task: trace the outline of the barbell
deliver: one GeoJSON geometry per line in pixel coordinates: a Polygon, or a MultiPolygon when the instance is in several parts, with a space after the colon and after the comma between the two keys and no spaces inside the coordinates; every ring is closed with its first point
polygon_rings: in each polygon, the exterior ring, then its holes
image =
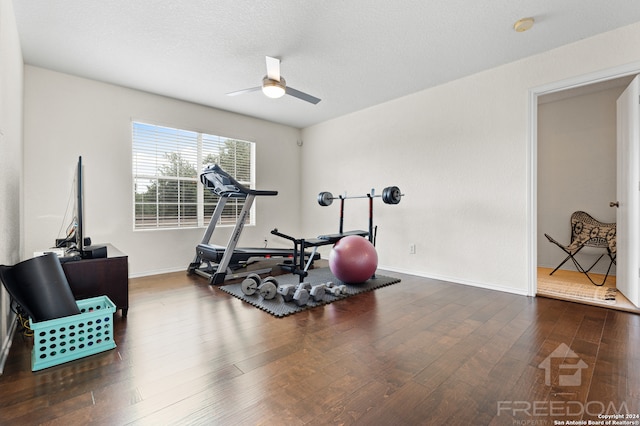
{"type": "Polygon", "coordinates": [[[371,198],[382,197],[383,202],[386,204],[398,204],[400,201],[403,195],[397,186],[391,186],[383,189],[382,195],[376,195],[373,188],[369,194],[361,196],[351,196],[341,195],[335,198],[332,193],[327,191],[320,192],[317,199],[319,204],[322,206],[328,206],[332,204],[333,200],[338,199],[367,198],[371,198]]]}

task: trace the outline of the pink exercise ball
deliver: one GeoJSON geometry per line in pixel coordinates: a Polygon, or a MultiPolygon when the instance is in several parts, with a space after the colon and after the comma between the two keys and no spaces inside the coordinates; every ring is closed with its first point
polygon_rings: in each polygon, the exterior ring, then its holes
{"type": "Polygon", "coordinates": [[[377,268],[378,259],[376,250],[372,243],[367,239],[356,235],[341,238],[334,246],[329,255],[329,266],[332,273],[340,280],[345,283],[363,283],[373,276],[377,268]]]}

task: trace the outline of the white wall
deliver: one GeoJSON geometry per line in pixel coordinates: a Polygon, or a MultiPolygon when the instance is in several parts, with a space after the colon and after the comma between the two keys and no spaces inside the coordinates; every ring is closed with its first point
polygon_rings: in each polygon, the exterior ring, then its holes
{"type": "MultiPolygon", "coordinates": [[[[566,256],[559,248],[548,242],[543,233],[547,233],[563,244],[570,243],[570,216],[574,211],[583,210],[602,222],[616,222],[616,209],[609,207],[609,202],[616,200],[616,100],[625,88],[624,86],[540,104],[538,110],[538,266],[555,268],[566,256]]],[[[604,251],[584,249],[580,256],[585,262],[582,266],[589,266],[604,251]]],[[[593,272],[605,273],[609,262],[601,260],[593,272]]],[[[566,262],[562,269],[576,270],[572,262],[566,262]]]]}
{"type": "MultiPolygon", "coordinates": [[[[298,197],[300,192],[299,173],[300,148],[296,145],[301,132],[297,129],[214,109],[55,72],[32,66],[25,66],[24,181],[24,200],[25,240],[23,258],[31,257],[34,251],[50,247],[62,228],[68,226],[63,221],[73,182],[75,165],[79,154],[83,156],[84,169],[86,234],[95,243],[110,242],[129,256],[130,275],[138,275],[186,269],[193,258],[196,244],[200,242],[204,229],[148,231],[133,231],[131,144],[131,123],[132,119],[252,141],[256,142],[256,174],[259,189],[277,189],[280,195],[256,200],[257,226],[245,228],[240,243],[246,246],[263,246],[264,237],[269,237],[270,245],[288,247],[288,242],[272,236],[269,231],[275,227],[299,233],[298,197]]],[[[226,245],[229,234],[229,228],[215,232],[213,242],[226,245]]]]}
{"type": "MultiPolygon", "coordinates": [[[[20,259],[22,222],[21,218],[22,152],[22,117],[23,61],[15,21],[12,0],[0,0],[0,233],[2,240],[0,247],[0,264],[9,265],[17,263],[20,259]]],[[[0,373],[10,342],[10,331],[14,323],[12,314],[9,308],[9,298],[3,286],[0,289],[0,373]]]]}
{"type": "Polygon", "coordinates": [[[630,26],[446,84],[304,129],[303,184],[307,194],[302,200],[303,229],[309,234],[322,232],[333,225],[332,216],[316,204],[314,194],[322,190],[366,192],[367,188],[397,184],[407,195],[398,206],[382,206],[376,211],[379,228],[378,249],[381,267],[490,288],[527,294],[529,282],[529,200],[529,91],[540,86],[640,60],[640,23],[630,26]],[[414,242],[418,253],[409,256],[409,246],[414,242]]]}
{"type": "MultiPolygon", "coordinates": [[[[529,164],[529,90],[540,86],[640,60],[640,23],[449,83],[302,130],[302,153],[296,145],[298,130],[216,110],[26,66],[25,81],[25,255],[50,244],[60,228],[77,155],[82,153],[86,164],[88,231],[95,241],[110,241],[129,254],[133,275],[185,268],[190,259],[202,231],[131,232],[130,118],[258,141],[258,181],[265,187],[282,191],[277,200],[260,202],[257,228],[245,231],[246,245],[259,244],[273,226],[293,235],[313,236],[337,230],[337,206],[322,208],[315,202],[318,191],[359,194],[397,184],[406,195],[398,206],[375,203],[380,267],[464,283],[526,294],[529,280],[529,164]],[[418,246],[416,255],[408,255],[410,243],[418,246]]],[[[347,207],[346,229],[366,228],[366,201],[351,200],[347,207]]]]}

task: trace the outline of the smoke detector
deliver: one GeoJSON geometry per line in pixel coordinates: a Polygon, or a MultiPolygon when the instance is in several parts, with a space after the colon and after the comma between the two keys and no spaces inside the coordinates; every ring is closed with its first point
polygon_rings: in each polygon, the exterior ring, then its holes
{"type": "Polygon", "coordinates": [[[532,27],[534,23],[534,18],[530,17],[526,18],[523,18],[518,20],[513,26],[514,30],[517,32],[524,32],[532,28],[532,27]]]}

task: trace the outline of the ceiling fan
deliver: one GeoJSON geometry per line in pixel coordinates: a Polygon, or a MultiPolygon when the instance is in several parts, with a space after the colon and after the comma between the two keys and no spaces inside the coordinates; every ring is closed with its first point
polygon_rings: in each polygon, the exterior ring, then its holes
{"type": "Polygon", "coordinates": [[[278,98],[286,94],[311,103],[316,104],[321,101],[321,99],[295,89],[287,85],[285,80],[280,73],[280,60],[272,57],[266,56],[267,75],[263,78],[261,86],[241,90],[227,93],[228,96],[234,96],[255,91],[262,90],[265,95],[271,98],[278,98]]]}

